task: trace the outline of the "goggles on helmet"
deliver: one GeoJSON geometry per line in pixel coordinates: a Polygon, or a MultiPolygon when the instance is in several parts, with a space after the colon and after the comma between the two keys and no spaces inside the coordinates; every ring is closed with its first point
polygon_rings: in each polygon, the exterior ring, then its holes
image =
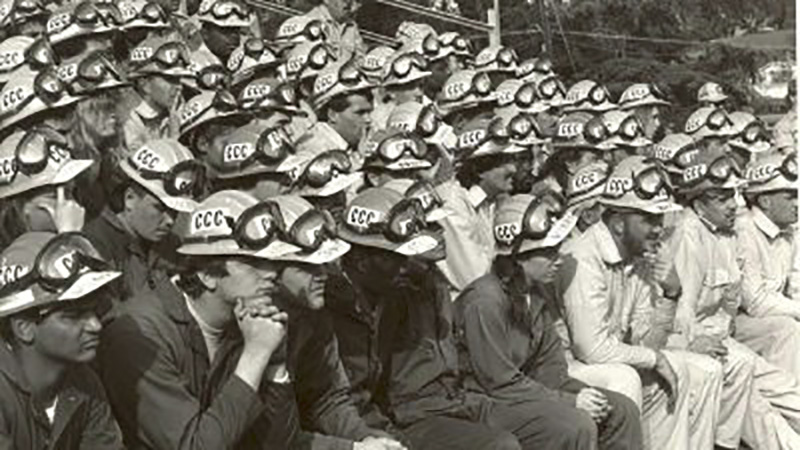
{"type": "Polygon", "coordinates": [[[384,160],[390,162],[396,161],[408,153],[413,157],[419,159],[424,159],[428,154],[427,145],[418,137],[410,133],[403,132],[393,136],[389,137],[381,142],[376,151],[377,154],[384,160]]]}
{"type": "Polygon", "coordinates": [[[17,145],[13,165],[13,174],[9,179],[4,180],[5,184],[12,184],[18,173],[22,173],[28,176],[33,176],[42,172],[48,166],[48,160],[52,159],[58,163],[72,157],[68,144],[67,138],[53,129],[45,126],[37,126],[31,130],[27,131],[17,145]]]}
{"type": "Polygon", "coordinates": [[[123,77],[114,64],[110,55],[104,50],[92,52],[76,65],[71,65],[63,66],[58,69],[58,73],[63,82],[67,83],[67,88],[72,92],[77,94],[83,89],[90,89],[99,85],[109,80],[121,81],[123,77]]]}
{"type": "Polygon", "coordinates": [[[770,140],[770,136],[764,125],[761,121],[755,121],[750,123],[738,137],[743,143],[750,145],[760,142],[765,142],[770,140]]]}
{"type": "Polygon", "coordinates": [[[4,285],[0,289],[0,297],[5,297],[28,288],[35,284],[50,292],[57,292],[69,288],[86,270],[100,271],[112,269],[103,259],[88,239],[82,234],[78,232],[66,232],[58,235],[46,244],[35,258],[33,266],[30,270],[19,278],[4,285]]]}
{"type": "Polygon", "coordinates": [[[524,77],[534,73],[545,75],[550,75],[553,71],[553,66],[552,61],[548,58],[538,58],[534,60],[529,60],[520,65],[519,70],[519,77],[524,77]]]}
{"type": "Polygon", "coordinates": [[[425,218],[425,212],[420,200],[413,198],[405,198],[392,207],[383,221],[369,223],[365,226],[355,226],[356,221],[346,220],[344,225],[356,233],[363,235],[374,235],[378,234],[382,235],[391,242],[404,242],[408,240],[415,234],[425,229],[427,225],[425,218]]]}
{"type": "Polygon", "coordinates": [[[455,34],[450,34],[439,38],[439,42],[442,47],[453,47],[457,52],[462,53],[472,53],[472,47],[469,41],[462,37],[455,34]]]}
{"type": "Polygon", "coordinates": [[[722,155],[709,164],[694,164],[684,170],[683,175],[683,182],[688,185],[694,185],[706,179],[716,184],[722,184],[735,175],[742,175],[734,160],[727,155],[722,155]]]}
{"type": "Polygon", "coordinates": [[[311,209],[299,216],[289,229],[285,229],[284,236],[287,241],[298,246],[307,251],[312,251],[318,249],[325,240],[336,238],[336,223],[331,213],[326,210],[311,209]]]}
{"type": "Polygon", "coordinates": [[[287,63],[289,72],[296,73],[300,76],[307,69],[315,70],[318,71],[325,67],[334,57],[334,56],[330,48],[325,44],[320,43],[311,50],[305,60],[298,59],[293,61],[291,60],[287,63]]]}
{"type": "Polygon", "coordinates": [[[394,75],[400,78],[406,77],[411,71],[415,66],[418,70],[423,71],[427,70],[427,61],[420,55],[416,53],[407,53],[402,55],[393,61],[391,69],[394,75]]]}
{"type": "Polygon", "coordinates": [[[492,83],[488,74],[484,73],[478,73],[473,78],[469,86],[465,86],[461,83],[456,83],[445,85],[444,90],[445,98],[449,101],[456,101],[461,100],[472,94],[474,94],[479,97],[485,97],[491,94],[492,88],[492,83]]]}
{"type": "Polygon", "coordinates": [[[239,3],[225,0],[221,0],[214,3],[208,2],[199,11],[200,14],[210,14],[217,19],[226,19],[232,16],[234,16],[239,19],[245,20],[249,19],[250,11],[247,7],[239,3]]]}
{"type": "MultiPolygon", "coordinates": [[[[337,83],[346,86],[356,86],[367,78],[361,70],[358,62],[356,58],[352,58],[338,69],[338,78],[335,83],[331,83],[321,92],[317,92],[316,95],[321,95],[331,90],[337,83]]],[[[319,76],[315,82],[315,85],[319,81],[319,76]]]]}
{"type": "Polygon", "coordinates": [[[671,192],[671,187],[668,181],[668,178],[661,166],[655,165],[644,170],[631,179],[627,178],[623,179],[608,179],[607,186],[604,195],[615,198],[622,197],[626,192],[633,191],[640,198],[644,200],[650,200],[658,196],[671,192]],[[612,184],[614,181],[613,188],[609,188],[612,184]]]}
{"type": "Polygon", "coordinates": [[[301,36],[305,38],[310,41],[315,41],[324,39],[324,25],[322,21],[318,20],[312,20],[301,30],[293,34],[285,36],[281,39],[290,39],[301,36]]]}
{"type": "Polygon", "coordinates": [[[563,197],[554,192],[546,192],[531,202],[523,216],[522,226],[520,232],[514,238],[512,244],[512,254],[516,255],[521,247],[525,239],[533,240],[537,240],[545,238],[559,218],[565,212],[565,202],[563,197]]]}
{"type": "Polygon", "coordinates": [[[515,116],[505,126],[502,119],[497,118],[492,121],[489,127],[488,139],[484,140],[481,144],[491,139],[500,141],[515,140],[523,140],[530,136],[531,133],[538,130],[532,118],[527,114],[522,113],[515,116]]]}
{"type": "Polygon", "coordinates": [[[797,154],[794,151],[785,157],[781,165],[777,166],[769,164],[758,167],[748,170],[748,179],[755,180],[760,182],[767,181],[775,177],[779,174],[783,176],[788,180],[793,182],[798,179],[797,170],[797,154]],[[753,170],[758,171],[753,174],[753,170]]]}
{"type": "Polygon", "coordinates": [[[73,24],[75,24],[85,29],[93,29],[103,27],[116,27],[122,25],[124,21],[123,15],[115,4],[111,3],[102,3],[85,1],[78,4],[75,8],[72,13],[54,14],[48,21],[46,26],[48,34],[56,33],[73,24]]]}
{"type": "Polygon", "coordinates": [[[195,78],[199,87],[204,90],[212,90],[212,91],[224,89],[229,85],[230,79],[229,73],[220,64],[215,64],[213,65],[204,67],[196,74],[195,78]]]}
{"type": "Polygon", "coordinates": [[[132,155],[129,159],[130,164],[144,180],[157,180],[162,181],[164,190],[168,195],[175,196],[186,196],[195,197],[199,195],[203,187],[204,166],[195,160],[189,160],[180,162],[165,172],[153,170],[143,167],[134,160],[132,155]]]}
{"type": "Polygon", "coordinates": [[[537,87],[539,97],[545,100],[552,100],[558,96],[565,97],[567,94],[565,87],[561,81],[557,77],[553,76],[541,81],[537,87]]]}
{"type": "Polygon", "coordinates": [[[295,149],[290,143],[290,139],[285,129],[279,126],[267,129],[262,132],[257,140],[254,148],[246,144],[230,144],[223,149],[224,171],[237,171],[258,162],[268,166],[281,162],[290,154],[295,154],[295,149]],[[247,153],[247,148],[251,148],[251,153],[247,153]]]}
{"type": "Polygon", "coordinates": [[[433,210],[444,206],[444,202],[440,195],[436,191],[433,185],[429,181],[423,180],[419,180],[412,185],[405,191],[404,196],[410,199],[418,199],[424,211],[428,213],[433,210]]]}
{"type": "Polygon", "coordinates": [[[46,36],[42,36],[33,43],[25,52],[25,61],[34,69],[39,70],[54,65],[58,62],[58,57],[46,36]]]}
{"type": "Polygon", "coordinates": [[[301,182],[315,188],[323,187],[339,174],[345,174],[350,173],[352,166],[349,156],[343,151],[339,150],[330,150],[322,153],[313,159],[307,166],[299,179],[301,182]]]}

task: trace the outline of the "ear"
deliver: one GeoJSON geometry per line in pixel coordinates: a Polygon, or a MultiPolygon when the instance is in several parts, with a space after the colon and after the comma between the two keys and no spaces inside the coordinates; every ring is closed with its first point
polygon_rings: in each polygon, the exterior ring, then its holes
{"type": "Polygon", "coordinates": [[[137,207],[140,197],[133,186],[129,184],[125,189],[123,196],[123,207],[124,211],[129,212],[133,210],[137,207]]]}
{"type": "Polygon", "coordinates": [[[625,231],[625,219],[623,214],[613,213],[608,216],[607,225],[608,228],[612,234],[618,237],[624,235],[625,231]]]}
{"type": "Polygon", "coordinates": [[[771,196],[761,194],[763,195],[758,195],[755,200],[756,205],[762,210],[767,210],[770,208],[771,204],[771,196]]]}
{"type": "Polygon", "coordinates": [[[11,318],[11,329],[17,341],[26,345],[30,345],[34,342],[36,333],[36,323],[33,321],[26,318],[11,318]]]}
{"type": "Polygon", "coordinates": [[[366,179],[369,185],[373,187],[379,187],[380,180],[381,178],[380,174],[376,173],[372,171],[366,171],[366,179]]]}
{"type": "Polygon", "coordinates": [[[203,270],[199,270],[196,274],[198,281],[204,286],[205,290],[213,292],[215,291],[218,284],[218,277],[215,276],[203,270]]]}

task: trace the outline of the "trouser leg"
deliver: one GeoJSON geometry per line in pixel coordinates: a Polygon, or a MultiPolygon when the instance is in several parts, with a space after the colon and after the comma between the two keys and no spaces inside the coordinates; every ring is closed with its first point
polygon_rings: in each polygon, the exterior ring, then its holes
{"type": "Polygon", "coordinates": [[[800,425],[800,387],[791,374],[769,363],[746,346],[729,338],[724,341],[727,348],[726,365],[739,364],[743,361],[754,366],[754,375],[749,408],[743,427],[742,439],[752,448],[765,449],[800,449],[800,437],[792,428],[800,425]]]}
{"type": "Polygon", "coordinates": [[[605,389],[625,395],[634,402],[640,412],[642,408],[642,383],[638,373],[634,368],[624,364],[586,364],[580,361],[570,360],[568,363],[568,372],[571,377],[581,381],[591,386],[605,389]]]}
{"type": "MultiPolygon", "coordinates": [[[[692,357],[685,352],[665,350],[663,353],[672,366],[678,378],[679,388],[677,393],[668,394],[660,381],[660,377],[653,371],[645,371],[641,373],[643,388],[643,416],[642,425],[645,444],[644,448],[653,450],[670,449],[681,450],[712,449],[714,444],[713,433],[707,430],[715,430],[718,410],[718,391],[713,391],[720,381],[712,380],[697,380],[701,377],[689,375],[695,369],[690,366],[692,357]],[[676,395],[674,409],[668,407],[670,395],[676,395]]],[[[707,375],[713,378],[713,373],[707,375]]]]}
{"type": "Polygon", "coordinates": [[[492,427],[505,429],[516,436],[521,446],[525,450],[549,449],[556,450],[588,450],[597,448],[597,429],[594,422],[588,414],[562,402],[557,399],[544,399],[536,402],[528,401],[512,405],[494,403],[487,410],[485,416],[485,422],[492,427]]]}
{"type": "Polygon", "coordinates": [[[402,430],[405,437],[412,445],[413,450],[521,450],[522,448],[513,434],[502,429],[492,427],[486,424],[463,419],[440,416],[434,416],[418,422],[402,430]]]}
{"type": "Polygon", "coordinates": [[[771,363],[793,374],[796,378],[800,378],[800,324],[792,318],[785,316],[753,317],[741,314],[736,317],[735,339],[748,347],[771,363]]]}
{"type": "Polygon", "coordinates": [[[605,389],[599,388],[605,395],[612,409],[608,416],[598,427],[598,440],[600,450],[638,450],[642,448],[643,442],[640,414],[639,409],[635,403],[625,395],[605,389]]]}

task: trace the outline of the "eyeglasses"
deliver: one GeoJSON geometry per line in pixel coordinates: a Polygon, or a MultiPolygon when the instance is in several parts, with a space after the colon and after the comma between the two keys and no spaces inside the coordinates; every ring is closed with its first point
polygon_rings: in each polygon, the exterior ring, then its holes
{"type": "Polygon", "coordinates": [[[195,160],[182,161],[166,171],[159,171],[148,168],[142,156],[153,153],[145,152],[140,151],[128,158],[129,163],[139,174],[144,180],[157,180],[163,183],[164,190],[168,195],[175,196],[186,196],[195,197],[199,195],[203,187],[204,170],[204,166],[195,160]]]}
{"type": "Polygon", "coordinates": [[[780,166],[776,166],[772,164],[767,164],[755,167],[747,171],[747,179],[751,181],[758,181],[760,182],[767,181],[775,177],[779,174],[783,176],[788,180],[793,182],[798,179],[797,170],[797,154],[794,151],[786,156],[780,166]]]}
{"type": "Polygon", "coordinates": [[[101,3],[85,1],[78,4],[75,8],[72,13],[67,12],[53,15],[47,22],[46,27],[47,34],[52,34],[60,32],[72,24],[76,24],[82,28],[89,29],[104,27],[115,27],[123,24],[124,20],[122,14],[116,5],[112,3],[101,3]]]}
{"type": "Polygon", "coordinates": [[[384,160],[390,162],[397,161],[404,155],[408,154],[418,159],[424,159],[428,154],[427,145],[418,137],[410,133],[404,132],[390,137],[381,142],[377,149],[376,153],[384,160]]]}
{"type": "Polygon", "coordinates": [[[199,12],[201,14],[210,14],[217,19],[226,19],[232,16],[244,20],[248,20],[250,16],[250,9],[243,5],[235,2],[221,0],[223,1],[212,2],[208,2],[200,6],[202,6],[199,12]]]}
{"type": "Polygon", "coordinates": [[[66,289],[76,281],[82,273],[90,270],[95,271],[110,270],[110,265],[105,262],[93,245],[84,235],[78,232],[66,232],[58,235],[48,242],[37,255],[32,268],[22,276],[0,287],[0,297],[6,297],[12,294],[26,289],[35,284],[50,292],[57,292],[66,289]]]}
{"type": "Polygon", "coordinates": [[[12,184],[19,172],[31,177],[40,173],[47,167],[50,158],[59,165],[72,157],[67,138],[50,127],[38,126],[26,132],[17,145],[12,166],[10,171],[6,170],[3,172],[10,172],[10,177],[3,177],[2,184],[12,184]]]}
{"type": "Polygon", "coordinates": [[[315,188],[323,187],[339,174],[346,174],[350,173],[352,166],[350,158],[344,151],[338,150],[330,150],[322,153],[313,159],[308,165],[299,179],[300,182],[315,188]]]}
{"type": "Polygon", "coordinates": [[[557,77],[553,76],[545,79],[540,82],[537,87],[539,97],[545,100],[552,100],[559,96],[562,98],[566,97],[567,93],[565,86],[557,77]]]}
{"type": "Polygon", "coordinates": [[[382,235],[392,242],[404,242],[408,240],[415,234],[425,229],[427,225],[424,209],[419,199],[413,198],[405,198],[391,208],[384,220],[366,221],[361,216],[365,209],[357,207],[351,207],[345,216],[345,226],[356,233],[363,235],[382,235]]]}
{"type": "Polygon", "coordinates": [[[529,60],[520,65],[518,75],[520,77],[525,77],[535,72],[542,75],[550,75],[553,71],[553,64],[551,60],[547,58],[537,58],[532,60],[529,60]]]}
{"type": "Polygon", "coordinates": [[[392,62],[391,70],[394,75],[400,78],[406,77],[411,71],[415,66],[418,70],[423,71],[427,70],[427,61],[420,55],[416,53],[408,53],[399,57],[392,62]]]}
{"type": "Polygon", "coordinates": [[[740,171],[733,159],[726,155],[714,159],[710,164],[696,164],[686,168],[683,172],[683,183],[689,185],[693,185],[707,179],[716,184],[722,184],[735,175],[740,175],[740,171]]]}
{"type": "Polygon", "coordinates": [[[517,255],[525,239],[533,240],[537,240],[545,238],[553,227],[557,220],[565,212],[565,202],[562,196],[554,192],[546,192],[531,202],[523,216],[522,227],[519,233],[514,237],[512,245],[512,254],[517,255]]]}
{"type": "Polygon", "coordinates": [[[626,192],[633,191],[640,198],[646,200],[650,200],[654,198],[667,195],[671,192],[671,188],[664,170],[660,166],[656,165],[645,169],[632,178],[618,178],[612,177],[607,181],[604,195],[614,198],[622,197],[626,192]]]}
{"type": "Polygon", "coordinates": [[[473,93],[480,97],[486,97],[491,93],[492,87],[492,83],[490,77],[485,73],[477,73],[472,79],[469,85],[465,83],[453,83],[449,84],[444,87],[444,96],[447,101],[457,101],[465,98],[469,95],[473,93]]]}

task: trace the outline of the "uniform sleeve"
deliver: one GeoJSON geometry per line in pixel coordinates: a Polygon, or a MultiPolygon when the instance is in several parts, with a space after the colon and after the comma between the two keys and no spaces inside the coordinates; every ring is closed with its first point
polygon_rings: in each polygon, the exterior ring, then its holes
{"type": "Polygon", "coordinates": [[[143,125],[139,119],[134,116],[135,112],[131,114],[123,125],[122,131],[123,135],[123,143],[129,154],[134,152],[140,148],[145,142],[147,133],[143,125]]]}
{"type": "Polygon", "coordinates": [[[446,202],[446,209],[452,213],[439,222],[443,228],[447,251],[446,259],[437,263],[450,282],[460,291],[468,284],[486,274],[489,262],[482,262],[482,254],[479,245],[471,239],[473,231],[471,226],[467,219],[468,214],[467,207],[460,199],[455,199],[446,202]]]}
{"type": "Polygon", "coordinates": [[[123,444],[121,431],[112,413],[111,408],[107,400],[102,386],[95,373],[90,370],[86,370],[84,379],[91,385],[91,395],[89,406],[89,418],[83,429],[81,444],[81,449],[114,450],[124,448],[123,444]]]}
{"type": "Polygon", "coordinates": [[[743,298],[743,307],[748,314],[755,317],[783,315],[796,319],[800,319],[800,303],[794,302],[780,292],[762,275],[761,258],[757,244],[750,232],[757,232],[757,230],[745,230],[736,234],[739,254],[744,263],[742,284],[743,298]]]}
{"type": "Polygon", "coordinates": [[[555,399],[559,397],[557,391],[552,390],[530,378],[512,361],[510,353],[512,350],[508,332],[509,323],[495,299],[481,299],[479,290],[469,290],[459,301],[464,302],[463,319],[463,336],[465,340],[471,366],[477,380],[490,396],[501,401],[540,401],[544,399],[555,399]]]}
{"type": "Polygon", "coordinates": [[[794,231],[794,235],[792,239],[792,265],[790,271],[789,280],[786,292],[788,297],[795,301],[800,301],[800,250],[798,249],[797,240],[798,229],[795,224],[794,231]]]}
{"type": "Polygon", "coordinates": [[[308,335],[301,332],[296,353],[293,358],[295,363],[297,398],[303,424],[307,428],[333,436],[359,441],[368,436],[384,435],[380,431],[369,428],[359,414],[350,396],[350,384],[339,356],[338,345],[330,321],[316,313],[313,319],[303,316],[314,322],[301,324],[301,331],[309,331],[308,335]]]}
{"type": "Polygon", "coordinates": [[[625,363],[637,368],[649,369],[654,367],[656,362],[656,352],[648,348],[624,343],[614,331],[610,322],[612,313],[610,301],[610,292],[601,268],[604,262],[600,260],[577,260],[573,254],[567,254],[559,272],[559,282],[562,290],[567,322],[572,334],[573,351],[577,358],[589,364],[602,363],[625,363]]]}
{"type": "Polygon", "coordinates": [[[106,357],[103,363],[105,385],[116,414],[125,432],[133,435],[147,447],[162,449],[217,449],[234,447],[250,426],[254,423],[265,408],[256,392],[236,375],[231,376],[205,410],[201,410],[200,401],[189,390],[181,371],[174,360],[170,351],[159,342],[158,333],[147,320],[136,320],[126,315],[114,321],[103,336],[106,357]]]}
{"type": "Polygon", "coordinates": [[[559,397],[567,404],[574,406],[576,394],[587,385],[568,376],[568,367],[562,342],[550,313],[543,311],[534,323],[534,327],[542,329],[542,337],[534,363],[530,368],[526,365],[522,370],[530,377],[539,381],[549,388],[557,390],[559,397]]]}
{"type": "Polygon", "coordinates": [[[675,331],[684,336],[687,342],[692,342],[698,327],[698,321],[696,314],[705,276],[706,270],[697,252],[700,247],[699,238],[683,228],[672,235],[669,243],[669,247],[673,256],[674,265],[681,285],[681,294],[676,307],[675,320],[675,331]]]}

